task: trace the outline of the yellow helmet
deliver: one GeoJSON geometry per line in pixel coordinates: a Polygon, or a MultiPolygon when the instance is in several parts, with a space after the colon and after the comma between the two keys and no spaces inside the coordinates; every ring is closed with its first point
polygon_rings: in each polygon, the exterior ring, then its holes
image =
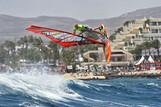
{"type": "Polygon", "coordinates": [[[78,28],[78,24],[74,24],[76,25],[73,27],[78,28]]]}

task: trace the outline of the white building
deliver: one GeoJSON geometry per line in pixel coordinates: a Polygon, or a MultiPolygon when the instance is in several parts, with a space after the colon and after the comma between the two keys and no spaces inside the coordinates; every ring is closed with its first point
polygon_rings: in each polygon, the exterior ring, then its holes
{"type": "Polygon", "coordinates": [[[161,18],[145,18],[141,19],[138,19],[130,21],[125,22],[123,26],[118,29],[117,28],[116,39],[114,41],[114,48],[119,49],[121,49],[129,51],[135,49],[136,45],[140,45],[142,43],[146,41],[151,41],[157,39],[161,41],[161,18]]]}

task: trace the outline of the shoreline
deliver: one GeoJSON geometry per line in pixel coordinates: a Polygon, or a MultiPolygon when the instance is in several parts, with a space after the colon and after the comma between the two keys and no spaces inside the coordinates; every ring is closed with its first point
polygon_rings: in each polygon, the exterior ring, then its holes
{"type": "Polygon", "coordinates": [[[64,74],[64,78],[68,80],[103,80],[113,78],[129,77],[133,78],[134,77],[161,77],[161,70],[149,70],[147,71],[138,71],[124,72],[122,71],[114,73],[101,73],[97,74],[92,72],[84,72],[70,73],[66,73],[64,74]]]}

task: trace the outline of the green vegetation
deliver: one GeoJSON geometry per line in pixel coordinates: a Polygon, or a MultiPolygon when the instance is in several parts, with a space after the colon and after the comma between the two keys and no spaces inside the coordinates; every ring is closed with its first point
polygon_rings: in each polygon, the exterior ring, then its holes
{"type": "Polygon", "coordinates": [[[116,33],[113,33],[110,37],[111,42],[112,41],[116,39],[116,33]]]}
{"type": "Polygon", "coordinates": [[[2,44],[0,46],[0,63],[2,64],[6,64],[11,66],[14,67],[19,65],[19,63],[49,63],[56,64],[56,61],[60,61],[66,64],[73,64],[75,61],[76,57],[79,53],[83,53],[87,51],[93,49],[95,49],[99,46],[97,45],[87,45],[75,47],[65,48],[51,41],[48,43],[43,42],[43,40],[39,37],[34,37],[30,35],[31,36],[25,36],[21,38],[17,41],[16,42],[10,41],[6,41],[2,44]]]}
{"type": "Polygon", "coordinates": [[[158,50],[158,54],[159,54],[159,50],[160,46],[161,45],[159,40],[157,39],[155,40],[154,40],[150,42],[147,41],[141,44],[142,45],[137,45],[135,49],[131,51],[131,53],[136,54],[141,54],[142,49],[143,50],[146,49],[154,48],[158,50]]]}

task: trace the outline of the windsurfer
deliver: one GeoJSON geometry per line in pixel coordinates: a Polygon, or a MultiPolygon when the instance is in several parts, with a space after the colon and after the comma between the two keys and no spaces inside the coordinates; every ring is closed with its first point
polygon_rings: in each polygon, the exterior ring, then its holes
{"type": "Polygon", "coordinates": [[[91,30],[89,26],[84,24],[76,24],[75,23],[73,32],[75,35],[78,30],[79,34],[79,35],[86,31],[90,31],[91,30]]]}
{"type": "Polygon", "coordinates": [[[108,38],[106,29],[104,25],[102,23],[100,26],[94,29],[95,30],[99,30],[100,33],[104,35],[103,36],[105,37],[106,40],[108,38]]]}

